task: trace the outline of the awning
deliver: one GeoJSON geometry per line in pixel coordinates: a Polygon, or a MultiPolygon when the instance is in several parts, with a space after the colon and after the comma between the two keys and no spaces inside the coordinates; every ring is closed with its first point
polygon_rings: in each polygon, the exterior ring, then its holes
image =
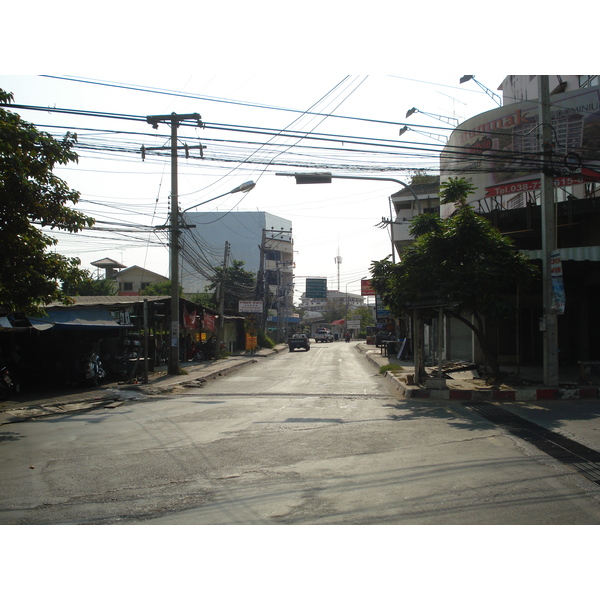
{"type": "Polygon", "coordinates": [[[44,330],[52,327],[62,329],[71,329],[108,328],[115,329],[129,326],[121,325],[114,319],[108,309],[101,307],[84,307],[72,308],[50,308],[46,309],[47,317],[27,317],[33,327],[39,330],[44,330]]]}
{"type": "Polygon", "coordinates": [[[8,316],[0,316],[0,332],[16,332],[27,331],[31,329],[28,321],[21,318],[16,321],[12,321],[8,316]]]}

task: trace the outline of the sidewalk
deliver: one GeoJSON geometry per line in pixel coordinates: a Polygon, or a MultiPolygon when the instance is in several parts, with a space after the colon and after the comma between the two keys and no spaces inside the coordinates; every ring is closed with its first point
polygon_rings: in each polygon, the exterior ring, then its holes
{"type": "MultiPolygon", "coordinates": [[[[426,366],[426,371],[431,377],[424,386],[411,385],[408,380],[415,377],[414,363],[382,355],[380,348],[360,342],[356,348],[365,354],[367,359],[379,368],[391,365],[399,370],[387,371],[386,376],[390,377],[396,389],[400,390],[405,398],[436,399],[466,401],[482,401],[525,402],[545,400],[596,398],[600,397],[600,377],[591,375],[588,382],[580,382],[578,369],[574,367],[561,369],[561,381],[557,387],[550,388],[543,385],[543,371],[541,367],[520,367],[520,377],[513,377],[500,385],[494,386],[465,372],[465,377],[452,379],[437,379],[437,368],[426,366]]],[[[502,371],[517,372],[516,368],[502,367],[502,371]]]]}
{"type": "Polygon", "coordinates": [[[53,416],[98,408],[115,408],[128,400],[142,400],[146,397],[172,393],[176,387],[200,387],[203,382],[229,373],[287,348],[287,344],[279,344],[273,349],[261,349],[255,353],[244,353],[217,360],[181,363],[182,374],[170,376],[167,372],[167,365],[159,367],[148,374],[148,383],[129,383],[111,382],[96,388],[87,388],[79,387],[54,391],[14,394],[7,400],[0,403],[0,425],[21,421],[36,417],[53,416]]]}

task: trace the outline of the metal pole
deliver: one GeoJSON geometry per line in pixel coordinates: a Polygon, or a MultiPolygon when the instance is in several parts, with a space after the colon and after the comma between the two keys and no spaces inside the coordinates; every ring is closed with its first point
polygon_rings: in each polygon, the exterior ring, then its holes
{"type": "Polygon", "coordinates": [[[223,263],[223,267],[219,292],[219,319],[217,331],[217,338],[216,359],[218,359],[220,354],[221,344],[223,340],[224,322],[224,309],[225,287],[225,283],[227,272],[227,266],[229,255],[229,242],[225,241],[225,246],[223,263]]]}
{"type": "Polygon", "coordinates": [[[171,287],[171,338],[168,373],[174,375],[179,373],[179,259],[179,236],[180,232],[179,225],[178,188],[177,155],[177,137],[178,121],[174,113],[171,120],[171,208],[170,213],[171,235],[170,269],[171,287]]]}
{"type": "Polygon", "coordinates": [[[144,335],[144,363],[143,382],[148,384],[148,353],[149,331],[149,327],[148,300],[144,298],[143,309],[144,335]]]}
{"type": "Polygon", "coordinates": [[[544,384],[553,387],[558,385],[558,351],[557,328],[557,314],[552,308],[552,291],[551,254],[556,248],[556,225],[552,163],[552,134],[550,104],[549,83],[547,75],[539,75],[538,84],[540,104],[540,122],[543,157],[543,166],[541,176],[542,249],[543,259],[543,321],[542,326],[544,342],[544,359],[543,363],[544,384]]]}

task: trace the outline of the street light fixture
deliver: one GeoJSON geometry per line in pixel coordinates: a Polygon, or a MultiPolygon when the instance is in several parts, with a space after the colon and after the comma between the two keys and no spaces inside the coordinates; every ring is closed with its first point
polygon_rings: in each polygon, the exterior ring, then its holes
{"type": "Polygon", "coordinates": [[[168,370],[169,374],[174,375],[179,373],[179,323],[180,319],[179,302],[179,253],[180,216],[191,209],[207,203],[229,194],[241,192],[247,192],[255,187],[255,182],[248,181],[228,192],[211,199],[204,201],[185,210],[179,213],[177,204],[178,200],[176,195],[172,194],[171,202],[173,202],[170,227],[171,239],[170,247],[171,283],[171,341],[168,370]]]}
{"type": "Polygon", "coordinates": [[[189,211],[194,208],[213,201],[227,195],[241,192],[246,193],[252,190],[256,185],[256,183],[252,181],[248,181],[230,191],[210,199],[199,203],[185,209],[182,213],[183,214],[189,211]]]}
{"type": "Polygon", "coordinates": [[[412,114],[419,113],[435,118],[450,125],[455,124],[453,125],[458,126],[459,120],[453,117],[448,117],[432,113],[425,112],[420,110],[414,107],[409,109],[406,114],[406,118],[410,117],[412,114]]]}
{"type": "Polygon", "coordinates": [[[399,136],[401,136],[408,131],[411,131],[437,140],[441,142],[447,143],[448,137],[436,134],[429,133],[425,132],[421,132],[415,129],[404,126],[399,131],[399,136]]]}
{"type": "Polygon", "coordinates": [[[276,173],[276,176],[286,176],[295,178],[297,184],[330,183],[332,179],[349,179],[370,181],[390,181],[400,184],[411,192],[416,202],[417,211],[417,215],[420,214],[420,203],[419,199],[411,186],[399,180],[392,178],[355,176],[343,175],[335,175],[329,172],[318,172],[314,173],[276,173]]]}
{"type": "MultiPolygon", "coordinates": [[[[418,216],[420,213],[420,201],[413,188],[409,185],[397,179],[392,178],[376,177],[353,176],[345,175],[334,175],[329,172],[314,172],[312,173],[276,173],[276,176],[294,176],[297,184],[330,183],[332,179],[347,179],[381,181],[389,181],[397,183],[409,190],[415,199],[418,216]]],[[[393,259],[395,263],[395,252],[392,238],[392,249],[393,259]]],[[[392,216],[391,197],[390,199],[390,216],[392,216]]]]}
{"type": "Polygon", "coordinates": [[[465,75],[460,78],[460,84],[473,80],[480,88],[498,104],[498,106],[502,106],[502,101],[498,95],[475,79],[475,76],[471,75],[465,75]]]}

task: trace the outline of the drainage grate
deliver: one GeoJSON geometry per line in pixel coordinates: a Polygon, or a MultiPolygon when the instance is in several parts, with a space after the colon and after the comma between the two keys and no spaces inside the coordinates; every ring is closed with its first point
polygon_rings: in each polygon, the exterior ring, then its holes
{"type": "Polygon", "coordinates": [[[575,469],[582,475],[595,484],[600,485],[600,452],[596,451],[555,432],[549,430],[497,406],[484,402],[471,402],[462,404],[467,408],[473,410],[489,421],[504,428],[512,434],[530,443],[550,456],[575,469]]]}

